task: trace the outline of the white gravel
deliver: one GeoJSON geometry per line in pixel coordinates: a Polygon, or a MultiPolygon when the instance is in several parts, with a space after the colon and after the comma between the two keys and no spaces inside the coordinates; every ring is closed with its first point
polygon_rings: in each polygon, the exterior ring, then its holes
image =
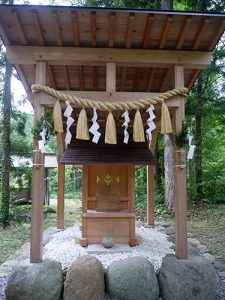
{"type": "MultiPolygon", "coordinates": [[[[173,244],[167,240],[167,235],[161,232],[160,233],[160,228],[146,228],[143,226],[139,226],[141,227],[136,227],[136,234],[142,238],[142,243],[136,247],[132,247],[130,252],[107,254],[90,254],[98,258],[102,263],[104,268],[106,268],[114,261],[121,260],[128,257],[137,256],[142,256],[147,258],[153,265],[156,271],[160,268],[162,261],[163,257],[167,254],[174,254],[174,251],[170,248],[173,244]]],[[[65,269],[69,267],[75,259],[79,256],[88,254],[86,249],[75,243],[75,237],[80,237],[80,232],[79,228],[80,224],[76,224],[76,225],[61,232],[55,234],[50,242],[45,245],[44,250],[44,258],[50,258],[58,261],[62,264],[62,268],[65,269]]]]}

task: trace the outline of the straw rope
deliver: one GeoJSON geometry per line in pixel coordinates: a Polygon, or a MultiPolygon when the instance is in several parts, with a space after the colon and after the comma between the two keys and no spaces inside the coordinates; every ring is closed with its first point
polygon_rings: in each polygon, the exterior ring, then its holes
{"type": "Polygon", "coordinates": [[[31,88],[33,93],[43,92],[59,100],[64,101],[68,100],[72,103],[77,105],[83,108],[95,108],[102,111],[125,110],[131,110],[133,109],[138,110],[147,107],[152,104],[154,105],[159,103],[163,103],[168,99],[174,96],[180,95],[181,96],[187,97],[188,89],[184,87],[171,90],[163,93],[157,96],[154,96],[150,98],[135,100],[137,101],[115,102],[104,102],[87,99],[79,98],[56,90],[47,86],[38,84],[34,84],[31,88]]]}

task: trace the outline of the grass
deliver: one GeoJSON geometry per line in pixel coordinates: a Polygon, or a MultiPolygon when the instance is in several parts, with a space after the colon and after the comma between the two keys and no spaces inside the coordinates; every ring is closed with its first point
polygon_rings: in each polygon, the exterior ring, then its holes
{"type": "MultiPolygon", "coordinates": [[[[0,256],[0,265],[10,256],[15,253],[16,250],[20,249],[23,244],[30,241],[30,230],[31,210],[31,206],[24,205],[26,206],[18,206],[11,210],[10,214],[11,224],[4,229],[0,228],[0,243],[1,247],[0,256]]],[[[72,226],[75,222],[80,220],[80,213],[81,201],[79,200],[65,199],[65,215],[64,213],[65,226],[66,228],[72,226]]],[[[45,207],[44,210],[44,220],[43,225],[44,229],[51,227],[56,227],[56,200],[51,200],[51,206],[45,207]]]]}

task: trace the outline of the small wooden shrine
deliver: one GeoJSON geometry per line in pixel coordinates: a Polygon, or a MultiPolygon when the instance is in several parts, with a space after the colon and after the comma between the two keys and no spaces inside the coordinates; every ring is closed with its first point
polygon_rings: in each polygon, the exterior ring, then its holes
{"type": "MultiPolygon", "coordinates": [[[[176,254],[179,259],[187,258],[186,175],[184,150],[175,144],[174,134],[181,132],[184,118],[187,93],[191,88],[202,69],[207,68],[210,64],[213,50],[225,29],[225,15],[223,14],[96,8],[17,5],[0,5],[0,34],[5,46],[8,59],[15,66],[34,109],[34,123],[42,119],[45,111],[54,115],[58,147],[58,182],[57,227],[64,229],[64,194],[65,164],[78,164],[83,166],[82,229],[81,245],[85,246],[89,243],[99,243],[104,236],[111,236],[119,243],[128,243],[136,246],[135,226],[135,165],[148,164],[148,206],[146,210],[149,224],[154,225],[154,150],[158,132],[169,134],[174,143],[175,203],[176,235],[176,254]]],[[[39,140],[34,140],[33,149],[32,204],[31,248],[30,257],[31,262],[40,262],[42,258],[42,230],[44,183],[44,148],[45,131],[43,127],[39,140]]]]}

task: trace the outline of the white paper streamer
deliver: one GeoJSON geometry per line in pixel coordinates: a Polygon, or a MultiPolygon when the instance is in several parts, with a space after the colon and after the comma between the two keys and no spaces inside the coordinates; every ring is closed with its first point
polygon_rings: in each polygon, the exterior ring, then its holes
{"type": "Polygon", "coordinates": [[[145,111],[149,113],[149,117],[147,121],[147,124],[149,128],[146,131],[148,138],[149,144],[151,144],[152,138],[152,132],[156,127],[156,126],[153,120],[156,118],[156,117],[153,111],[154,111],[154,107],[153,105],[149,105],[151,106],[145,111]]]}
{"type": "Polygon", "coordinates": [[[189,144],[189,149],[187,157],[188,160],[192,160],[194,155],[195,147],[197,146],[193,145],[192,144],[193,136],[191,135],[191,131],[189,127],[187,136],[189,144]]]}
{"type": "Polygon", "coordinates": [[[122,127],[124,127],[124,138],[123,142],[127,144],[129,140],[129,132],[127,131],[129,122],[130,122],[129,113],[127,110],[122,114],[122,116],[124,119],[124,124],[123,122],[122,127]]]}
{"type": "Polygon", "coordinates": [[[39,149],[41,152],[41,153],[45,153],[45,146],[46,140],[45,135],[46,137],[46,130],[47,132],[46,128],[43,128],[41,132],[40,131],[41,140],[38,141],[38,145],[39,149]]]}
{"type": "Polygon", "coordinates": [[[96,143],[97,144],[101,135],[101,133],[97,131],[100,127],[98,123],[97,122],[98,117],[97,114],[96,108],[93,108],[93,112],[92,123],[93,123],[89,130],[89,132],[93,134],[92,142],[96,143]]]}
{"type": "Polygon", "coordinates": [[[67,107],[66,110],[65,110],[63,115],[66,117],[67,117],[67,123],[66,134],[65,141],[67,145],[70,144],[72,138],[72,134],[71,134],[70,130],[69,130],[75,120],[71,117],[71,115],[73,111],[73,110],[72,106],[71,106],[69,101],[65,101],[67,107]]]}

